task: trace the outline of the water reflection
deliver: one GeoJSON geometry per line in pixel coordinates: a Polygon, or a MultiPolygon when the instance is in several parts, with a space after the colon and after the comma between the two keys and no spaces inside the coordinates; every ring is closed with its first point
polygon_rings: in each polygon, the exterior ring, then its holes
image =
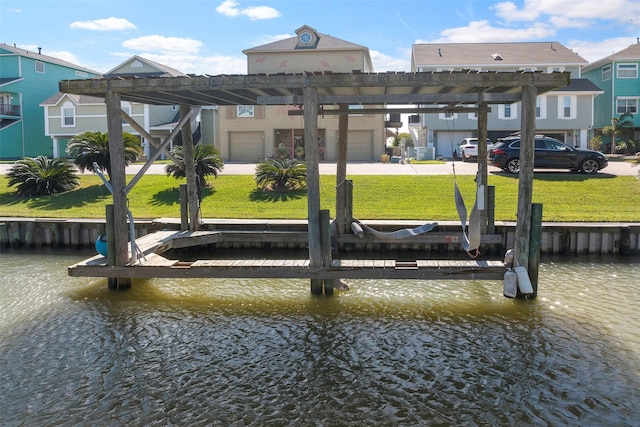
{"type": "Polygon", "coordinates": [[[82,255],[2,253],[3,280],[1,288],[0,420],[3,425],[107,424],[130,425],[450,425],[631,425],[639,418],[640,317],[632,297],[640,291],[638,263],[600,260],[546,262],[541,269],[541,293],[537,301],[516,301],[502,298],[502,284],[485,282],[379,281],[352,281],[350,292],[336,292],[333,298],[310,296],[308,281],[174,280],[135,281],[130,292],[108,292],[104,279],[66,278],[66,268],[82,255]]]}

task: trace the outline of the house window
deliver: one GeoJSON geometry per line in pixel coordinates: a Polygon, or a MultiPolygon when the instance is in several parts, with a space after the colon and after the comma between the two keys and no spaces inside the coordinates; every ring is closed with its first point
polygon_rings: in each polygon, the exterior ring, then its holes
{"type": "Polygon", "coordinates": [[[237,108],[237,117],[240,118],[253,118],[254,116],[254,106],[252,105],[238,105],[237,108]]]}
{"type": "Polygon", "coordinates": [[[63,104],[61,112],[62,123],[61,126],[64,127],[75,127],[75,107],[73,103],[67,101],[63,104]]]}
{"type": "Polygon", "coordinates": [[[632,114],[637,114],[638,110],[638,98],[624,97],[618,97],[616,100],[616,114],[623,114],[627,113],[632,114]]]}
{"type": "Polygon", "coordinates": [[[546,119],[547,117],[547,97],[545,96],[538,96],[536,99],[536,118],[539,119],[546,119]]]}
{"type": "Polygon", "coordinates": [[[558,96],[558,119],[575,119],[577,116],[577,100],[576,96],[558,96]]]}
{"type": "Polygon", "coordinates": [[[617,64],[617,78],[638,78],[638,64],[617,64]]]}
{"type": "Polygon", "coordinates": [[[604,65],[602,69],[602,79],[603,81],[607,81],[611,79],[611,65],[604,65]]]}
{"type": "Polygon", "coordinates": [[[499,119],[508,120],[517,119],[517,105],[515,104],[500,104],[498,107],[498,117],[499,119]]]}
{"type": "Polygon", "coordinates": [[[35,61],[35,72],[38,73],[44,73],[45,71],[45,63],[40,61],[35,61]]]}

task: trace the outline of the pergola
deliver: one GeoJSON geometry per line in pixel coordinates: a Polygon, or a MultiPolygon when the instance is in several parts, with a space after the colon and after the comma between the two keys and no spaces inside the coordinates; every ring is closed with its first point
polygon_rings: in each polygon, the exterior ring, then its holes
{"type": "MultiPolygon", "coordinates": [[[[320,199],[318,137],[318,115],[339,114],[336,181],[341,184],[346,178],[347,141],[349,105],[361,105],[363,114],[408,112],[413,113],[478,112],[478,140],[487,138],[487,115],[491,104],[522,103],[521,133],[522,137],[517,226],[514,252],[516,260],[525,266],[528,259],[533,178],[536,95],[569,85],[569,72],[453,72],[399,73],[322,73],[196,76],[178,77],[124,77],[60,81],[61,92],[103,97],[106,103],[112,176],[114,233],[114,266],[125,266],[129,261],[127,245],[127,194],[156,158],[150,158],[139,174],[127,185],[125,178],[124,148],[122,141],[122,119],[126,121],[159,148],[158,153],[182,130],[184,149],[184,167],[186,175],[191,232],[198,230],[198,205],[190,120],[201,106],[216,105],[298,105],[304,118],[304,134],[307,169],[309,260],[312,267],[322,266],[320,227],[320,199]],[[181,119],[175,130],[164,142],[157,144],[148,133],[121,109],[121,101],[160,105],[180,105],[181,119]],[[393,105],[410,105],[406,109],[388,108],[393,105]]],[[[478,184],[487,189],[486,145],[479,144],[478,184]]],[[[335,212],[342,212],[344,198],[338,194],[335,212]]],[[[338,228],[344,228],[348,219],[336,218],[338,228]]]]}

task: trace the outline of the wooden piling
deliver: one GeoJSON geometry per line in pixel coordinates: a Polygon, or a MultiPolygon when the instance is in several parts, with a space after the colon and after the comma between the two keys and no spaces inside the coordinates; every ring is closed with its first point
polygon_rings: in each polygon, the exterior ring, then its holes
{"type": "Polygon", "coordinates": [[[3,222],[4,223],[0,223],[0,247],[8,247],[9,245],[9,237],[8,226],[7,224],[3,222]]]}
{"type": "Polygon", "coordinates": [[[27,247],[31,248],[35,246],[34,234],[36,225],[34,221],[30,221],[26,223],[25,230],[25,237],[24,242],[27,247]]]}
{"type": "Polygon", "coordinates": [[[70,226],[70,243],[73,248],[76,249],[80,247],[80,243],[81,241],[80,236],[80,232],[81,224],[77,222],[73,222],[70,226]]]}
{"type": "Polygon", "coordinates": [[[184,231],[189,230],[188,200],[188,193],[186,184],[181,184],[179,188],[180,212],[181,226],[181,230],[184,231]]]}
{"type": "Polygon", "coordinates": [[[14,247],[21,247],[23,244],[20,228],[20,224],[16,222],[12,222],[9,226],[9,241],[11,246],[14,247]]]}
{"type": "Polygon", "coordinates": [[[530,298],[536,298],[537,294],[538,286],[539,269],[542,235],[542,217],[543,205],[538,203],[532,204],[531,224],[531,228],[528,259],[528,266],[527,270],[532,286],[534,292],[530,298]]]}
{"type": "MultiPolygon", "coordinates": [[[[330,221],[330,215],[329,210],[320,210],[320,224],[321,246],[323,265],[323,267],[327,267],[331,266],[332,260],[331,240],[330,221]]],[[[333,295],[334,283],[333,279],[323,279],[325,295],[333,295]]]]}
{"type": "MultiPolygon", "coordinates": [[[[112,204],[105,205],[105,215],[106,219],[105,230],[107,242],[107,265],[112,266],[116,266],[115,245],[114,216],[114,209],[112,204]]],[[[117,289],[117,278],[113,278],[109,277],[108,280],[108,288],[112,290],[117,289]]]]}

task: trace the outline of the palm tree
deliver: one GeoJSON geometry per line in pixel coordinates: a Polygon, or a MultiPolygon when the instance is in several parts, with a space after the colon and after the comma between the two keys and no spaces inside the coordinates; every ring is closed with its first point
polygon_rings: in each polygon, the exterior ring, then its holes
{"type": "MultiPolygon", "coordinates": [[[[223,161],[214,145],[200,144],[194,147],[194,155],[195,171],[198,178],[198,185],[202,188],[207,186],[205,176],[212,175],[216,178],[224,166],[223,161]]],[[[185,173],[181,166],[184,164],[184,151],[182,146],[176,146],[171,152],[174,157],[182,163],[179,165],[173,163],[166,166],[165,170],[168,176],[172,176],[177,179],[186,177],[185,173]]]]}
{"type": "MultiPolygon", "coordinates": [[[[111,169],[108,134],[98,131],[94,132],[84,132],[73,137],[69,142],[66,151],[69,156],[74,159],[74,164],[79,167],[82,172],[86,169],[93,171],[94,169],[93,162],[97,163],[102,170],[106,170],[110,178],[111,176],[111,169]]],[[[126,132],[123,135],[125,159],[125,166],[136,160],[142,152],[141,145],[138,137],[126,132]]]]}
{"type": "Polygon", "coordinates": [[[255,179],[258,186],[264,189],[270,189],[276,191],[284,191],[304,188],[306,185],[306,164],[297,160],[287,158],[283,159],[273,158],[268,158],[261,162],[257,165],[256,170],[255,179]]]}
{"type": "Polygon", "coordinates": [[[619,118],[613,117],[611,120],[611,126],[605,126],[602,130],[602,134],[610,136],[612,140],[610,153],[615,155],[616,148],[619,148],[615,140],[619,138],[623,140],[627,139],[631,139],[631,135],[633,135],[633,131],[634,125],[632,120],[633,116],[629,112],[622,114],[619,118]]]}
{"type": "Polygon", "coordinates": [[[7,174],[9,178],[9,186],[17,185],[17,191],[19,195],[26,197],[32,197],[48,195],[65,192],[74,189],[78,184],[78,179],[74,166],[60,158],[50,159],[45,156],[39,156],[35,158],[27,158],[17,161],[7,174]]]}

